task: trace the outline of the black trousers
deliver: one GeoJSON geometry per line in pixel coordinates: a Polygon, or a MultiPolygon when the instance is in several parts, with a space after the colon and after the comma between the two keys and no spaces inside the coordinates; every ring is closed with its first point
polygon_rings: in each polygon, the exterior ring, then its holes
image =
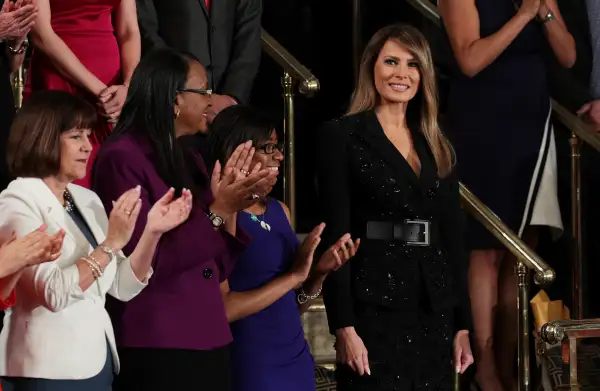
{"type": "Polygon", "coordinates": [[[231,391],[230,350],[227,346],[211,350],[202,351],[175,349],[131,348],[119,348],[119,354],[121,365],[120,373],[116,376],[113,385],[113,391],[231,391]]]}

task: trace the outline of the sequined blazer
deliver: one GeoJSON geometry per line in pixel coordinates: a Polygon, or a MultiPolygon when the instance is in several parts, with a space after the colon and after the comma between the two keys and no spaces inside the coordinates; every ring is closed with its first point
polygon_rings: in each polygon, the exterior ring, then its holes
{"type": "Polygon", "coordinates": [[[318,132],[317,161],[318,189],[323,222],[327,223],[322,242],[325,249],[346,232],[351,232],[353,237],[360,237],[362,242],[358,252],[352,260],[327,278],[324,287],[324,299],[331,331],[355,325],[355,307],[358,303],[402,310],[454,311],[454,330],[470,329],[470,310],[466,279],[467,259],[463,246],[463,215],[460,207],[458,183],[453,174],[443,179],[438,178],[436,165],[426,139],[417,126],[411,127],[413,141],[421,163],[420,176],[416,175],[411,167],[386,136],[374,112],[368,111],[326,123],[318,132]],[[430,220],[439,233],[439,240],[427,247],[412,246],[396,241],[369,240],[365,238],[366,226],[369,221],[403,222],[407,219],[430,220]]]}

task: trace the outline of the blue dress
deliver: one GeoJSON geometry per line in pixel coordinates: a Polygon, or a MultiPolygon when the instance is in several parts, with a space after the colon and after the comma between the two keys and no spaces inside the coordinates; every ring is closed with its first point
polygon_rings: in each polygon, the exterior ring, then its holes
{"type": "MultiPolygon", "coordinates": [[[[295,292],[291,290],[271,305],[263,310],[231,324],[234,341],[232,345],[232,365],[233,391],[314,391],[316,387],[314,371],[314,362],[305,338],[298,307],[295,292]]],[[[269,198],[266,213],[253,219],[249,213],[238,213],[238,223],[253,239],[252,243],[239,258],[234,269],[229,278],[229,283],[231,291],[245,291],[258,288],[290,270],[299,242],[289,223],[282,207],[277,200],[269,198]],[[261,227],[261,220],[270,226],[270,231],[261,227]]]]}

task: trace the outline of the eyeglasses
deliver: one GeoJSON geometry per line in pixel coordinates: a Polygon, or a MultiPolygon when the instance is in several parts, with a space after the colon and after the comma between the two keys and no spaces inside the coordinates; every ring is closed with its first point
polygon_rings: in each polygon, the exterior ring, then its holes
{"type": "Polygon", "coordinates": [[[271,143],[262,145],[262,146],[256,148],[257,151],[261,151],[266,154],[273,154],[277,149],[280,153],[284,153],[285,148],[285,144],[281,142],[282,143],[273,144],[271,143]]]}
{"type": "Polygon", "coordinates": [[[201,95],[209,96],[212,95],[212,90],[208,89],[199,89],[187,88],[183,88],[178,90],[180,92],[186,92],[193,93],[201,95]]]}

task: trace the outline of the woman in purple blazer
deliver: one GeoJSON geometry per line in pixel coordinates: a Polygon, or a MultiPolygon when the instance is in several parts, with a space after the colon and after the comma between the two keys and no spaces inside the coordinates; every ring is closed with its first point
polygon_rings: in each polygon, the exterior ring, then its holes
{"type": "MultiPolygon", "coordinates": [[[[127,304],[108,303],[115,330],[121,361],[121,371],[114,384],[114,389],[131,391],[180,390],[225,391],[230,389],[229,346],[232,340],[219,285],[228,277],[236,256],[245,249],[249,239],[236,225],[236,213],[250,206],[267,193],[274,182],[275,173],[250,166],[254,150],[249,143],[239,146],[223,169],[217,164],[210,178],[201,157],[181,144],[180,137],[207,131],[206,114],[212,104],[205,71],[199,62],[169,49],[160,49],[145,56],[134,73],[119,123],[98,154],[93,172],[92,187],[102,200],[107,210],[112,209],[112,201],[125,190],[137,185],[141,186],[142,209],[147,208],[172,186],[178,193],[187,188],[193,193],[194,203],[188,221],[162,237],[153,260],[154,276],[144,292],[127,304]]],[[[125,252],[134,247],[145,224],[142,211],[131,241],[125,252]]]]}

